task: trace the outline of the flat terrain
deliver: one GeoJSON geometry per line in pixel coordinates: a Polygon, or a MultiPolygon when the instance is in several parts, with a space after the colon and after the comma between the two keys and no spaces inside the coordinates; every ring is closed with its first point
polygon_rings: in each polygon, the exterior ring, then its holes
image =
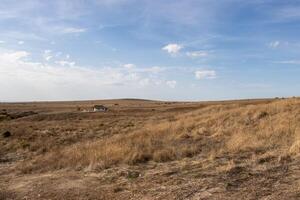
{"type": "Polygon", "coordinates": [[[169,102],[127,99],[117,100],[70,102],[1,103],[0,109],[0,199],[163,199],[188,199],[192,200],[205,199],[300,199],[300,98],[270,99],[211,102],[169,102]],[[109,108],[108,112],[90,112],[92,105],[100,104],[109,108]]]}

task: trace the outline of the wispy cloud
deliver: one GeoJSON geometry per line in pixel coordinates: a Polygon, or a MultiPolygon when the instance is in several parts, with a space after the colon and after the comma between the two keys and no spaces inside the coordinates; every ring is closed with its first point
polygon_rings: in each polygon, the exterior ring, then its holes
{"type": "Polygon", "coordinates": [[[190,51],[192,52],[187,52],[186,55],[191,58],[198,58],[203,57],[201,58],[205,57],[208,57],[209,55],[210,54],[206,51],[190,51]]]}
{"type": "Polygon", "coordinates": [[[282,64],[287,64],[296,65],[300,65],[300,60],[286,60],[282,61],[276,61],[273,63],[282,64]]]}
{"type": "Polygon", "coordinates": [[[275,48],[279,47],[280,43],[280,41],[273,41],[271,42],[270,42],[268,46],[271,48],[275,49],[275,48]]]}
{"type": "Polygon", "coordinates": [[[64,27],[66,28],[63,28],[62,27],[61,32],[66,34],[71,33],[83,33],[87,31],[88,30],[84,28],[80,28],[68,27],[64,27]]]}
{"type": "Polygon", "coordinates": [[[172,81],[166,81],[166,84],[171,88],[175,88],[177,84],[178,83],[174,80],[170,80],[172,81]]]}
{"type": "Polygon", "coordinates": [[[48,49],[43,52],[45,62],[33,62],[31,54],[26,51],[8,51],[0,52],[0,85],[5,85],[8,87],[0,87],[0,93],[9,100],[36,100],[62,99],[103,98],[107,91],[116,98],[121,93],[126,94],[126,90],[132,94],[139,94],[135,92],[143,88],[153,88],[153,90],[170,87],[173,88],[177,85],[175,80],[165,81],[163,74],[157,75],[164,70],[160,67],[149,67],[145,68],[139,67],[133,64],[117,67],[94,67],[78,66],[75,62],[68,59],[61,60],[54,56],[56,54],[48,49]],[[102,97],[96,91],[105,91],[102,97]],[[22,91],[22,93],[17,93],[13,91],[22,91]],[[129,65],[133,68],[128,68],[129,65]],[[124,87],[123,90],[119,88],[124,87]],[[48,62],[50,60],[53,62],[48,62]]]}
{"type": "Polygon", "coordinates": [[[146,8],[146,12],[147,16],[151,15],[150,16],[155,19],[159,19],[160,21],[182,25],[192,26],[198,24],[204,24],[208,27],[215,22],[215,17],[218,11],[218,7],[219,9],[225,3],[218,1],[217,5],[214,0],[208,1],[204,1],[186,0],[184,1],[149,1],[145,4],[147,9],[146,8]],[[206,24],[204,23],[210,20],[210,24],[206,24]]]}
{"type": "Polygon", "coordinates": [[[216,77],[216,72],[213,70],[197,70],[196,72],[195,70],[195,75],[196,79],[200,80],[203,79],[215,79],[216,77]]]}
{"type": "Polygon", "coordinates": [[[44,50],[43,57],[46,61],[48,61],[53,58],[52,51],[50,50],[44,50]]]}
{"type": "Polygon", "coordinates": [[[71,67],[75,66],[76,63],[71,61],[63,60],[57,60],[59,61],[55,61],[55,63],[60,65],[63,66],[71,66],[71,67]]]}
{"type": "Polygon", "coordinates": [[[129,64],[125,64],[122,66],[128,69],[131,69],[136,67],[137,66],[131,63],[127,63],[129,64]]]}
{"type": "Polygon", "coordinates": [[[10,64],[12,63],[19,64],[19,62],[23,62],[22,59],[27,58],[30,54],[29,52],[25,51],[8,51],[0,54],[0,59],[2,64],[1,65],[3,69],[5,65],[5,64],[10,63],[10,64]]]}

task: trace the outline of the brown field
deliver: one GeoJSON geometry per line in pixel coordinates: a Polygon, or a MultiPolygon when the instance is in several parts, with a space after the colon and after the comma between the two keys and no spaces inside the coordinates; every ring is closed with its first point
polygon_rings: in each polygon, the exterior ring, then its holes
{"type": "Polygon", "coordinates": [[[192,200],[203,199],[300,199],[300,98],[290,98],[288,99],[268,99],[210,102],[169,102],[127,99],[115,100],[67,102],[1,103],[0,108],[0,199],[147,199],[188,199],[192,200]],[[103,104],[110,109],[106,112],[85,112],[96,104],[103,104]]]}

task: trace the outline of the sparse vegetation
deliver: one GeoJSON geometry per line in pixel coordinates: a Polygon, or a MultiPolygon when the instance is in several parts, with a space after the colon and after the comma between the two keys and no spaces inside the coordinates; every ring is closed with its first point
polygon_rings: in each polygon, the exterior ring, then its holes
{"type": "MultiPolygon", "coordinates": [[[[146,178],[148,172],[162,174],[158,171],[167,169],[166,175],[178,177],[174,180],[179,181],[181,177],[193,177],[192,180],[196,181],[206,173],[210,174],[215,181],[224,183],[224,192],[243,187],[249,189],[251,182],[261,180],[253,174],[254,170],[267,180],[267,170],[275,170],[269,173],[278,173],[277,181],[281,181],[279,169],[286,170],[287,166],[297,163],[300,150],[300,100],[296,98],[270,100],[203,103],[192,103],[182,105],[178,103],[167,104],[158,102],[146,102],[140,106],[135,107],[131,104],[124,104],[121,100],[118,104],[117,110],[112,110],[106,113],[85,113],[69,111],[59,112],[49,111],[15,120],[4,121],[0,125],[0,130],[12,130],[14,135],[5,140],[1,140],[2,151],[8,153],[18,152],[24,159],[19,162],[13,162],[18,172],[26,176],[38,173],[55,173],[61,170],[66,174],[74,170],[81,173],[98,173],[106,177],[114,171],[119,174],[104,180],[110,180],[112,185],[111,195],[121,195],[127,190],[125,185],[112,184],[123,175],[122,169],[128,169],[124,177],[128,180],[135,182],[146,178]]],[[[231,193],[233,198],[239,193],[231,193]]],[[[155,187],[154,186],[149,183],[147,187],[155,187]]],[[[157,181],[162,179],[155,176],[157,181]]],[[[80,105],[82,109],[86,105],[80,105]]],[[[115,101],[110,104],[115,105],[115,101]]]]}
{"type": "Polygon", "coordinates": [[[287,154],[290,155],[298,155],[300,148],[299,138],[300,134],[298,125],[300,120],[299,111],[300,105],[300,101],[296,100],[286,100],[264,105],[250,105],[241,107],[237,105],[223,106],[211,106],[184,114],[176,116],[174,121],[162,120],[160,123],[155,121],[149,124],[145,124],[142,129],[139,129],[127,134],[120,134],[97,141],[93,142],[89,141],[58,149],[53,151],[46,155],[41,156],[35,160],[32,167],[47,170],[66,168],[77,168],[81,169],[87,167],[95,169],[102,169],[124,163],[132,165],[150,161],[163,162],[181,159],[187,157],[191,157],[201,152],[209,156],[212,152],[218,156],[230,153],[238,153],[242,151],[267,152],[275,151],[278,156],[287,154]]]}

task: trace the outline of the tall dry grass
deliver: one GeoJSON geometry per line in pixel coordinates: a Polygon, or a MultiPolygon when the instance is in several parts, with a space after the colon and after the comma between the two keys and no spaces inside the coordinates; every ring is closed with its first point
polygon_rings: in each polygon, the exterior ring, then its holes
{"type": "Polygon", "coordinates": [[[171,120],[155,121],[146,125],[143,129],[124,135],[115,135],[111,137],[97,141],[81,143],[68,147],[55,150],[33,161],[29,162],[23,167],[24,171],[39,169],[48,170],[66,168],[89,169],[101,169],[124,163],[129,164],[135,164],[149,161],[164,162],[172,160],[176,160],[200,154],[210,157],[213,154],[221,155],[230,153],[233,154],[247,151],[256,152],[272,152],[279,155],[286,155],[297,156],[300,152],[300,99],[277,100],[271,103],[255,105],[215,105],[200,109],[184,114],[176,116],[171,120]]]}

